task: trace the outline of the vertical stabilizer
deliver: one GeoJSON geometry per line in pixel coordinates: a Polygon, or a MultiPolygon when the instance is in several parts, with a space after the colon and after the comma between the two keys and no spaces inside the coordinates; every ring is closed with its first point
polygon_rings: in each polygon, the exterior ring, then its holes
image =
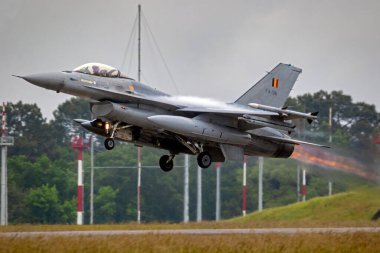
{"type": "Polygon", "coordinates": [[[302,69],[293,66],[289,64],[280,63],[271,71],[245,93],[235,101],[235,103],[244,105],[248,105],[250,103],[256,103],[280,108],[283,107],[299,75],[302,71],[302,69]]]}

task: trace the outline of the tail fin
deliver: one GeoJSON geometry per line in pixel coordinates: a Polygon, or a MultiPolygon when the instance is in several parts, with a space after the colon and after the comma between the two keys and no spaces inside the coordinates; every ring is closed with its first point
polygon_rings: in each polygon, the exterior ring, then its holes
{"type": "Polygon", "coordinates": [[[302,70],[289,64],[280,63],[271,71],[239,98],[234,103],[245,105],[249,103],[256,103],[280,108],[283,107],[289,95],[289,94],[302,70]]]}

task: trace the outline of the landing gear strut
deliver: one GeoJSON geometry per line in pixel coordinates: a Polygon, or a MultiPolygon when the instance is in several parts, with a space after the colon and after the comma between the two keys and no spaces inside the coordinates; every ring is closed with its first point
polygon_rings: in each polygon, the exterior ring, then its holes
{"type": "MultiPolygon", "coordinates": [[[[106,149],[108,150],[112,150],[114,148],[115,144],[114,140],[114,136],[116,132],[117,128],[120,123],[121,122],[117,122],[113,127],[111,135],[108,139],[107,137],[104,143],[106,149]]],[[[108,132],[109,126],[109,124],[106,124],[106,132],[108,132]]]]}
{"type": "Polygon", "coordinates": [[[197,160],[198,164],[201,168],[205,168],[204,169],[209,167],[210,166],[212,161],[211,156],[207,151],[203,151],[205,152],[202,152],[198,155],[197,160]]]}
{"type": "Polygon", "coordinates": [[[160,167],[163,171],[168,172],[172,170],[174,165],[173,161],[174,157],[174,155],[164,155],[160,158],[159,163],[160,167]]]}

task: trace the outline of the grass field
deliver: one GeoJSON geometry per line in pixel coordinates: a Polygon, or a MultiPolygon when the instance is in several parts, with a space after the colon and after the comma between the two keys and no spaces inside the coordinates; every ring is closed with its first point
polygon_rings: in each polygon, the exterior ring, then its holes
{"type": "MultiPolygon", "coordinates": [[[[300,234],[294,235],[278,234],[256,235],[147,235],[93,237],[89,236],[71,237],[46,237],[24,238],[12,238],[0,237],[0,252],[141,252],[380,252],[380,233],[354,233],[352,234],[300,234]]],[[[347,227],[380,226],[380,221],[370,221],[371,217],[380,207],[380,188],[365,188],[355,191],[338,194],[330,197],[316,198],[309,201],[271,209],[221,222],[209,222],[182,224],[138,224],[134,223],[122,224],[82,226],[70,225],[20,225],[1,227],[0,232],[15,231],[47,231],[70,230],[111,230],[164,229],[209,228],[252,228],[275,227],[347,227]]]]}
{"type": "Polygon", "coordinates": [[[122,236],[104,237],[80,237],[16,238],[0,238],[0,252],[52,252],[56,253],[67,252],[82,252],[80,253],[92,252],[189,252],[295,252],[379,252],[380,248],[380,234],[368,234],[359,233],[355,234],[308,234],[293,236],[295,235],[279,235],[275,234],[267,235],[225,235],[221,236],[169,235],[122,236]]]}
{"type": "Polygon", "coordinates": [[[287,221],[308,222],[325,224],[330,222],[334,223],[337,222],[341,223],[360,222],[370,221],[372,217],[380,208],[380,187],[373,187],[369,188],[364,188],[352,191],[333,195],[329,197],[318,197],[305,202],[301,202],[281,207],[269,209],[262,212],[256,212],[243,217],[238,217],[230,221],[237,222],[264,221],[280,221],[284,222],[287,221]]]}

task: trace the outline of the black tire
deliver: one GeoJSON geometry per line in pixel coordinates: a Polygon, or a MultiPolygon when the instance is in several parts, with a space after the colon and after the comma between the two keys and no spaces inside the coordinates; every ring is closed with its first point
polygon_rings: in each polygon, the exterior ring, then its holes
{"type": "Polygon", "coordinates": [[[174,164],[173,160],[170,160],[168,163],[169,157],[168,155],[164,155],[160,158],[159,163],[160,167],[164,172],[168,172],[172,170],[174,166],[174,164]]]}
{"type": "Polygon", "coordinates": [[[198,155],[197,159],[198,165],[202,168],[206,169],[206,168],[210,167],[210,166],[212,162],[211,155],[207,152],[202,152],[198,155]]]}
{"type": "Polygon", "coordinates": [[[107,138],[104,142],[105,148],[108,150],[112,150],[114,148],[115,144],[113,139],[111,138],[107,138]]]}

